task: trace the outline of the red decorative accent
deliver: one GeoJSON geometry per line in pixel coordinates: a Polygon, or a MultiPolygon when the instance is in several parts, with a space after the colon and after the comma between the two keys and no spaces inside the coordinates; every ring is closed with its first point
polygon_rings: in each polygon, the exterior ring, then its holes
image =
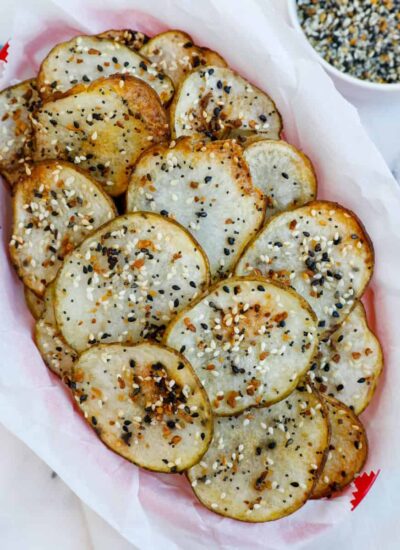
{"type": "Polygon", "coordinates": [[[376,473],[372,471],[368,474],[365,472],[358,476],[354,481],[355,489],[352,494],[353,494],[353,498],[351,501],[352,507],[352,511],[356,508],[365,497],[371,488],[379,474],[381,470],[379,469],[376,473]]]}
{"type": "Polygon", "coordinates": [[[0,61],[7,61],[7,60],[9,45],[7,42],[0,51],[0,61]]]}

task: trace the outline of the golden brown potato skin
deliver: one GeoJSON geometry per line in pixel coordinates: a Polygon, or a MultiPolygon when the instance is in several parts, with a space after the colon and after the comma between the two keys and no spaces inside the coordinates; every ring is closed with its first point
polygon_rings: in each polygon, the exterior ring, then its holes
{"type": "Polygon", "coordinates": [[[355,477],[361,470],[365,463],[368,453],[368,443],[365,430],[359,418],[344,404],[331,397],[323,397],[328,414],[328,418],[331,430],[331,435],[326,463],[313,490],[311,498],[316,499],[330,496],[334,493],[342,490],[353,481],[355,477]]]}

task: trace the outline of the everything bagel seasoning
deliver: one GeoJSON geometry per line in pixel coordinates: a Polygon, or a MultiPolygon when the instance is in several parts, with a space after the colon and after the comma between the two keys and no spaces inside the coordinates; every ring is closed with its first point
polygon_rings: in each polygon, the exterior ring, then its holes
{"type": "Polygon", "coordinates": [[[310,43],[323,58],[337,69],[354,77],[376,83],[396,83],[400,81],[400,0],[297,0],[297,11],[300,23],[310,43]]]}

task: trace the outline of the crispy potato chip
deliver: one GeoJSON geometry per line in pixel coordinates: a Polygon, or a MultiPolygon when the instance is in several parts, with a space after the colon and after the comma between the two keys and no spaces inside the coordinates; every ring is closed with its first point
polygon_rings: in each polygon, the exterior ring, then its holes
{"type": "Polygon", "coordinates": [[[309,374],[320,393],[334,397],[342,402],[352,409],[356,415],[360,414],[367,406],[372,398],[380,375],[383,368],[383,354],[379,341],[368,325],[365,310],[361,302],[357,302],[355,307],[336,332],[320,341],[320,345],[318,357],[309,374]]]}
{"type": "Polygon", "coordinates": [[[212,139],[220,139],[244,135],[259,134],[266,138],[278,139],[282,129],[281,118],[274,103],[268,95],[254,86],[230,69],[221,67],[198,68],[188,75],[176,92],[170,109],[171,123],[171,131],[174,137],[201,134],[212,139]]]}
{"type": "Polygon", "coordinates": [[[347,316],[353,308],[355,300],[362,295],[372,275],[374,260],[372,244],[360,221],[352,212],[335,203],[324,201],[314,201],[302,207],[274,216],[248,246],[244,252],[235,269],[236,275],[258,274],[292,287],[307,300],[318,317],[320,333],[324,334],[334,331],[347,316]]]}
{"type": "Polygon", "coordinates": [[[172,97],[174,92],[173,84],[169,78],[154,68],[148,60],[122,43],[111,40],[99,38],[95,36],[79,36],[55,46],[42,63],[37,78],[37,86],[41,97],[45,100],[53,99],[66,92],[78,84],[86,85],[102,77],[109,77],[118,73],[133,76],[147,83],[158,95],[163,104],[167,103],[172,97]]]}
{"type": "Polygon", "coordinates": [[[10,185],[14,185],[21,175],[28,173],[32,158],[32,124],[29,116],[39,103],[39,97],[37,91],[35,79],[31,79],[6,89],[0,92],[0,119],[1,123],[0,142],[0,173],[3,175],[10,185]]]}
{"type": "Polygon", "coordinates": [[[151,470],[168,473],[181,472],[199,461],[207,449],[212,438],[213,424],[210,404],[205,393],[187,360],[175,351],[153,343],[146,342],[132,347],[119,344],[97,346],[85,352],[80,358],[74,369],[75,397],[87,420],[108,447],[125,458],[138,465],[151,470]]]}
{"type": "Polygon", "coordinates": [[[123,193],[126,189],[132,167],[140,154],[152,145],[168,138],[168,125],[166,115],[155,93],[146,83],[131,76],[117,75],[111,78],[98,80],[86,88],[72,89],[64,98],[45,103],[36,115],[37,121],[35,126],[36,160],[54,158],[68,160],[88,170],[92,176],[101,183],[109,194],[115,196],[123,193]]]}
{"type": "Polygon", "coordinates": [[[286,399],[268,408],[252,409],[236,417],[215,418],[213,441],[200,463],[188,470],[188,478],[197,497],[207,508],[221,515],[248,522],[262,522],[274,520],[291,514],[303,505],[309,497],[324,460],[328,443],[329,429],[325,411],[316,393],[301,386],[286,399]]]}
{"type": "Polygon", "coordinates": [[[262,191],[266,198],[266,218],[268,219],[275,214],[293,207],[300,206],[316,198],[317,190],[317,180],[310,160],[301,152],[284,141],[268,140],[259,140],[246,146],[244,155],[249,167],[254,185],[262,191]]]}
{"type": "Polygon", "coordinates": [[[36,344],[45,363],[48,368],[63,380],[70,380],[73,364],[78,360],[78,355],[65,341],[60,332],[56,322],[54,310],[54,283],[51,283],[46,289],[44,300],[44,310],[40,319],[36,322],[34,335],[36,344]]]}
{"type": "Polygon", "coordinates": [[[182,138],[173,146],[161,145],[153,148],[141,156],[132,174],[127,195],[127,210],[155,211],[175,219],[187,228],[199,241],[209,258],[213,277],[217,278],[229,272],[239,257],[245,245],[260,227],[264,216],[265,203],[261,192],[253,186],[247,165],[243,158],[243,149],[233,141],[210,142],[196,141],[190,138],[182,138]]]}
{"type": "Polygon", "coordinates": [[[123,29],[119,30],[111,29],[101,33],[97,35],[99,38],[103,38],[115,41],[126,46],[135,51],[139,51],[142,46],[148,42],[149,38],[148,36],[141,32],[130,29],[123,29]]]}
{"type": "Polygon", "coordinates": [[[56,161],[48,161],[33,166],[30,175],[21,180],[16,187],[13,202],[14,219],[12,237],[10,243],[10,254],[18,273],[25,285],[32,289],[39,296],[43,295],[45,288],[56,276],[64,257],[94,229],[115,217],[117,211],[111,200],[93,180],[70,164],[56,161]]]}
{"type": "Polygon", "coordinates": [[[209,285],[209,269],[206,256],[196,241],[178,224],[156,214],[136,213],[118,217],[91,235],[66,258],[57,279],[56,290],[56,318],[65,339],[72,347],[80,352],[97,343],[137,343],[145,338],[158,337],[173,316],[196,298],[209,285]]]}
{"type": "Polygon", "coordinates": [[[327,459],[316,485],[312,493],[311,498],[316,498],[329,497],[335,492],[342,490],[355,478],[356,474],[360,472],[366,460],[368,452],[368,443],[365,430],[361,422],[349,408],[338,401],[330,397],[324,397],[325,406],[327,410],[331,433],[327,459]]]}
{"type": "Polygon", "coordinates": [[[30,312],[35,320],[38,320],[42,315],[44,311],[44,307],[45,307],[43,298],[38,296],[28,287],[24,286],[24,293],[25,301],[30,312]]]}
{"type": "Polygon", "coordinates": [[[237,413],[253,405],[267,405],[284,399],[296,386],[309,367],[318,346],[316,335],[316,319],[309,305],[297,294],[270,283],[261,278],[238,278],[234,277],[221,282],[212,287],[207,295],[188,307],[175,318],[168,327],[164,339],[166,344],[184,354],[190,362],[208,394],[215,414],[224,416],[237,413]]]}
{"type": "Polygon", "coordinates": [[[176,88],[194,68],[201,66],[206,66],[211,64],[217,66],[226,67],[226,61],[214,51],[201,48],[195,45],[190,35],[184,32],[177,30],[169,30],[153,37],[140,49],[140,53],[154,64],[158,70],[170,77],[176,88]]]}

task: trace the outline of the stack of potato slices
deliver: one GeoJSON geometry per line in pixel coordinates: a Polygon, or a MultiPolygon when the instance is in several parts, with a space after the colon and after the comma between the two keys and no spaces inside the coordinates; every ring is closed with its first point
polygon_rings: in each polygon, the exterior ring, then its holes
{"type": "Polygon", "coordinates": [[[35,341],[45,363],[69,388],[84,417],[105,445],[132,463],[150,470],[168,473],[184,472],[200,502],[215,513],[246,522],[264,522],[290,515],[310,499],[327,497],[347,487],[365,464],[368,446],[365,430],[358,416],[371,402],[384,363],[381,347],[369,324],[361,300],[372,274],[374,262],[373,246],[359,218],[343,206],[317,199],[317,178],[309,157],[282,139],[282,119],[272,98],[231,69],[219,53],[198,45],[183,31],[171,30],[151,38],[131,29],[110,29],[96,36],[79,36],[55,46],[45,58],[36,77],[0,92],[0,171],[10,187],[13,200],[13,222],[9,256],[24,285],[26,302],[35,320],[35,341]]]}

